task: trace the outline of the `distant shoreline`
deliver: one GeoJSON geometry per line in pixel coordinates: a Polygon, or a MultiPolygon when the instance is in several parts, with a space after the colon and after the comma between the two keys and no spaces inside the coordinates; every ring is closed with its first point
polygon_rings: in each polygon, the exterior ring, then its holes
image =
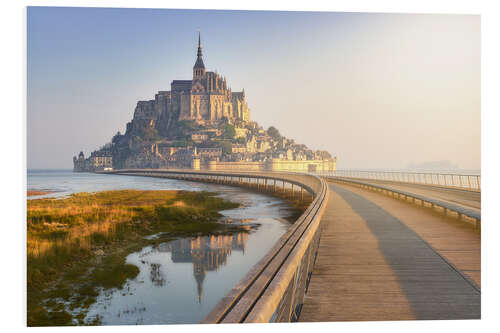
{"type": "Polygon", "coordinates": [[[27,193],[28,198],[29,196],[44,195],[49,194],[55,192],[53,191],[42,191],[32,190],[28,190],[27,193]]]}

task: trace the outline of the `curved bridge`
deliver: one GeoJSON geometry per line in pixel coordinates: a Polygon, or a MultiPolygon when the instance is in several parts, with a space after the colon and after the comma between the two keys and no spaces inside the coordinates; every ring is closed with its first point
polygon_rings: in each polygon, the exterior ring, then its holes
{"type": "Polygon", "coordinates": [[[303,299],[309,283],[319,244],[321,218],[326,207],[328,199],[328,190],[326,182],[317,176],[292,173],[248,172],[204,172],[181,170],[148,170],[135,169],[131,170],[120,170],[106,173],[147,176],[216,183],[237,186],[247,187],[261,191],[272,192],[294,197],[299,196],[304,200],[308,196],[313,199],[306,210],[293,225],[278,241],[273,247],[221,300],[204,319],[202,323],[282,322],[297,321],[303,304],[303,299]]]}
{"type": "Polygon", "coordinates": [[[279,241],[213,309],[201,323],[285,322],[294,321],[355,321],[433,319],[477,319],[481,317],[480,264],[481,245],[480,228],[480,192],[461,189],[434,188],[430,186],[390,183],[373,180],[338,177],[321,178],[313,175],[292,173],[252,172],[222,172],[175,170],[120,170],[113,173],[182,179],[248,187],[256,190],[284,194],[305,199],[313,199],[305,212],[279,241]]]}

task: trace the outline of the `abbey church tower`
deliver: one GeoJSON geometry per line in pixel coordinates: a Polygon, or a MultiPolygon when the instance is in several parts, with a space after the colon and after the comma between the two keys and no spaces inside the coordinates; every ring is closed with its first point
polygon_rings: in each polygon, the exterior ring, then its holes
{"type": "Polygon", "coordinates": [[[227,83],[226,78],[214,72],[207,71],[203,59],[201,40],[201,35],[199,32],[198,37],[197,57],[193,69],[193,77],[191,81],[185,80],[174,80],[172,83],[172,94],[177,93],[177,96],[172,95],[172,98],[176,98],[179,102],[179,120],[193,120],[201,124],[215,123],[224,119],[233,122],[237,120],[250,121],[250,111],[247,106],[243,92],[237,92],[233,93],[227,83]]]}
{"type": "Polygon", "coordinates": [[[159,91],[156,95],[154,100],[138,102],[134,116],[135,122],[127,126],[138,127],[156,127],[161,135],[167,136],[177,121],[184,120],[191,120],[203,125],[215,125],[224,119],[232,123],[240,121],[250,122],[250,111],[247,105],[244,92],[232,92],[225,77],[211,71],[207,71],[203,59],[201,39],[202,34],[198,33],[198,44],[195,63],[193,67],[192,80],[172,80],[170,91],[159,91]]]}

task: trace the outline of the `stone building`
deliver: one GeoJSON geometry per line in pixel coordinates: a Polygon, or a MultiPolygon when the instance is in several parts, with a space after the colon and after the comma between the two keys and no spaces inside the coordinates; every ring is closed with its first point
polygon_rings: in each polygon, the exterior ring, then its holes
{"type": "Polygon", "coordinates": [[[199,133],[193,133],[195,134],[191,134],[191,139],[193,142],[200,143],[204,141],[208,140],[208,136],[207,134],[199,133]]]}
{"type": "Polygon", "coordinates": [[[74,168],[73,171],[78,172],[84,172],[86,168],[86,162],[83,151],[81,151],[78,156],[79,157],[74,156],[73,159],[74,168]]]}
{"type": "Polygon", "coordinates": [[[250,122],[250,112],[245,97],[245,91],[233,92],[227,82],[226,78],[215,72],[207,71],[203,62],[201,40],[199,34],[197,58],[193,68],[193,76],[191,80],[172,80],[170,91],[159,91],[155,96],[155,100],[138,101],[132,122],[127,124],[127,133],[133,132],[142,135],[145,129],[151,129],[162,136],[167,136],[170,130],[175,126],[178,121],[191,120],[203,125],[216,124],[226,118],[231,124],[240,121],[250,122]]]}
{"type": "Polygon", "coordinates": [[[88,172],[112,170],[112,156],[110,152],[104,151],[95,151],[91,153],[90,157],[86,159],[83,152],[80,152],[77,159],[77,156],[73,157],[74,169],[72,169],[76,172],[88,172]]]}
{"type": "Polygon", "coordinates": [[[207,162],[211,160],[216,160],[216,161],[220,159],[222,155],[222,149],[220,148],[198,148],[198,156],[203,162],[207,162]]]}
{"type": "Polygon", "coordinates": [[[233,154],[236,153],[246,153],[247,151],[247,147],[245,145],[241,144],[232,144],[232,150],[231,150],[233,154]]]}
{"type": "Polygon", "coordinates": [[[112,168],[112,156],[109,152],[105,152],[100,151],[91,153],[90,160],[91,169],[94,171],[105,170],[111,170],[112,168]]]}

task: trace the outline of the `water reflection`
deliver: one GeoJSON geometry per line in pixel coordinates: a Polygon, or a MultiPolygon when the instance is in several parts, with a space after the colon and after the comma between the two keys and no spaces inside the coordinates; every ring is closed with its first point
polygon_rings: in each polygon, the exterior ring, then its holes
{"type": "MultiPolygon", "coordinates": [[[[193,275],[196,281],[197,285],[198,302],[201,303],[203,291],[203,283],[207,271],[216,271],[222,266],[226,264],[228,256],[230,256],[233,250],[241,251],[244,255],[245,246],[248,236],[247,232],[243,232],[230,235],[221,235],[201,236],[189,239],[185,238],[176,240],[167,243],[163,243],[158,246],[158,252],[171,252],[171,260],[175,263],[193,263],[193,275]]],[[[156,264],[151,264],[151,281],[156,286],[164,286],[164,280],[161,275],[156,264]]]]}
{"type": "MultiPolygon", "coordinates": [[[[140,271],[137,277],[126,282],[121,290],[111,289],[101,291],[94,304],[89,307],[85,322],[91,322],[97,316],[103,325],[166,324],[198,323],[213,307],[249,270],[275,244],[277,239],[288,229],[290,224],[282,219],[290,215],[289,205],[280,199],[238,188],[207,184],[145,177],[111,176],[105,178],[101,175],[75,175],[60,173],[57,183],[69,184],[66,193],[126,188],[135,189],[169,189],[218,191],[221,197],[243,204],[238,208],[220,212],[224,219],[246,227],[248,232],[235,233],[231,235],[218,235],[183,238],[160,244],[156,247],[148,246],[127,256],[127,263],[137,266],[140,271]]],[[[37,176],[28,180],[31,184],[38,180],[40,188],[50,188],[54,182],[47,179],[52,177],[37,176]]],[[[75,315],[81,310],[75,309],[75,315]]],[[[161,239],[160,235],[154,238],[161,239]]]]}
{"type": "MultiPolygon", "coordinates": [[[[122,189],[159,190],[171,189],[195,191],[210,191],[219,192],[222,198],[241,203],[241,207],[221,212],[225,218],[246,226],[249,232],[193,238],[189,237],[164,243],[156,247],[149,246],[127,256],[127,263],[137,266],[140,271],[136,279],[128,280],[122,289],[110,289],[100,292],[95,303],[91,305],[85,321],[90,323],[97,316],[104,325],[163,324],[198,323],[213,307],[267,252],[291,225],[282,219],[290,215],[290,208],[287,203],[280,199],[239,188],[160,178],[74,173],[70,171],[46,172],[30,172],[28,174],[28,189],[49,189],[58,191],[43,197],[62,197],[72,193],[122,189]]],[[[75,308],[75,316],[82,310],[75,308]]]]}
{"type": "Polygon", "coordinates": [[[151,263],[150,265],[151,269],[150,274],[150,279],[152,283],[155,287],[161,287],[165,286],[165,279],[160,269],[161,265],[162,264],[155,263],[151,263]]]}

